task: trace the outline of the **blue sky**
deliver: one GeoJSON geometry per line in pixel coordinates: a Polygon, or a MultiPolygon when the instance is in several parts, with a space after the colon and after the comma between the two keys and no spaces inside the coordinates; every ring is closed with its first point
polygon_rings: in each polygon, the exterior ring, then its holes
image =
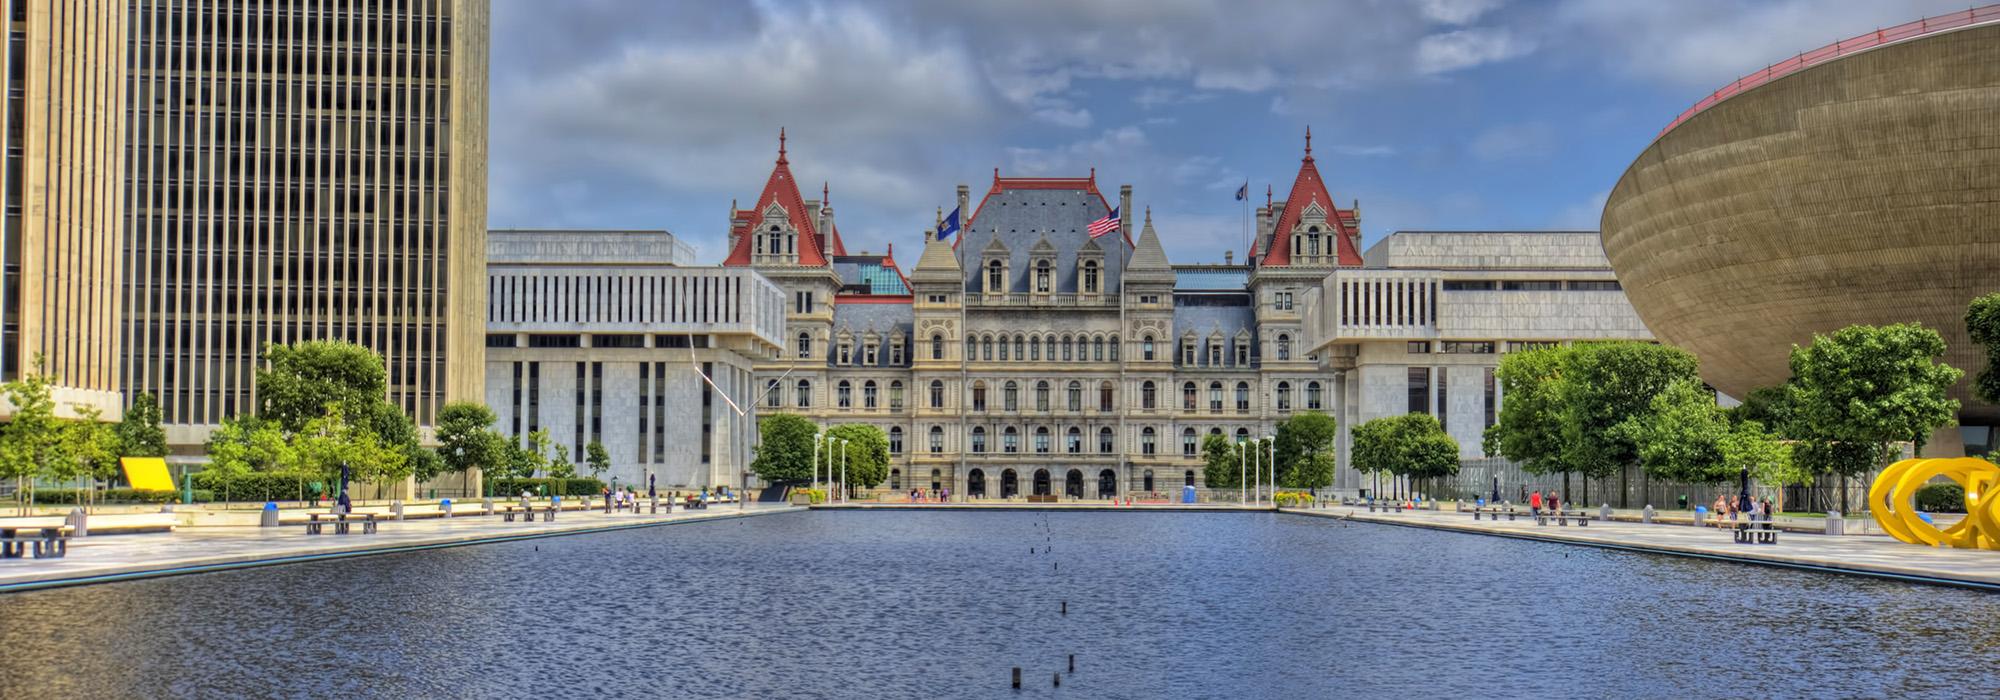
{"type": "Polygon", "coordinates": [[[722,258],[729,202],[756,198],[772,165],[779,126],[788,129],[792,168],[814,198],[825,180],[850,253],[902,243],[907,265],[939,206],[949,207],[958,183],[982,193],[997,166],[1005,176],[1084,176],[1094,166],[1106,193],[1131,183],[1176,262],[1220,261],[1224,250],[1242,251],[1236,187],[1248,180],[1258,203],[1268,183],[1282,198],[1297,171],[1305,126],[1313,128],[1314,154],[1335,198],[1360,201],[1366,244],[1395,229],[1595,229],[1603,198],[1635,154],[1682,109],[1734,78],[1804,50],[1881,27],[1968,7],[1964,0],[1309,0],[1249,3],[1229,0],[1012,0],[737,3],[645,0],[498,0],[494,3],[490,226],[668,228],[712,262],[722,258]]]}

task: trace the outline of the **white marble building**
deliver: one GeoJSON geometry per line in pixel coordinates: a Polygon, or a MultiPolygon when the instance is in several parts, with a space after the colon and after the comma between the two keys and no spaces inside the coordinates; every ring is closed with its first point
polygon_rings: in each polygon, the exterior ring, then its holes
{"type": "Polygon", "coordinates": [[[1624,296],[1594,231],[1545,231],[1541,232],[1407,231],[1394,233],[1367,249],[1362,267],[1335,269],[1309,297],[1307,338],[1334,383],[1334,411],[1342,429],[1336,488],[1350,490],[1368,485],[1349,463],[1351,428],[1376,418],[1420,411],[1437,416],[1460,445],[1461,459],[1474,468],[1494,469],[1481,452],[1481,435],[1495,420],[1506,398],[1493,373],[1505,353],[1544,344],[1591,340],[1652,340],[1652,336],[1624,296]]]}
{"type": "Polygon", "coordinates": [[[560,231],[504,230],[489,233],[485,397],[504,434],[520,438],[542,429],[581,466],[588,443],[602,442],[612,465],[603,478],[642,487],[652,478],[659,489],[747,485],[747,467],[756,437],[751,358],[774,354],[783,340],[785,298],[777,286],[754,270],[686,266],[693,254],[666,231],[560,231]]]}

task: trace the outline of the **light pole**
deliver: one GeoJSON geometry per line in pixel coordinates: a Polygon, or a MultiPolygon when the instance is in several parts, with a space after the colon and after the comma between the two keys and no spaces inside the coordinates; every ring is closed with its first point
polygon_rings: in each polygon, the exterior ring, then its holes
{"type": "Polygon", "coordinates": [[[1239,441],[1236,446],[1238,451],[1239,461],[1239,505],[1247,504],[1248,500],[1247,486],[1248,482],[1247,451],[1247,441],[1239,441]]]}
{"type": "Polygon", "coordinates": [[[841,502],[845,502],[845,490],[847,466],[848,460],[847,449],[852,440],[843,439],[841,447],[841,463],[840,478],[838,484],[840,490],[841,502]]]}
{"type": "Polygon", "coordinates": [[[1270,484],[1270,493],[1273,500],[1273,505],[1276,506],[1275,499],[1276,488],[1275,475],[1275,437],[1267,435],[1264,439],[1269,442],[1266,469],[1270,472],[1269,482],[1270,484]]]}
{"type": "Polygon", "coordinates": [[[811,482],[815,487],[818,484],[820,463],[819,462],[819,455],[822,442],[827,435],[823,432],[816,432],[814,436],[814,452],[812,462],[812,473],[811,482]]]}

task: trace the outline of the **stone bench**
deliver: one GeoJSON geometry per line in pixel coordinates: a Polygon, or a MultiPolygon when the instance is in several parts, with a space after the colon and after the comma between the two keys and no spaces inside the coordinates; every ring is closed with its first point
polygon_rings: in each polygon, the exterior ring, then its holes
{"type": "Polygon", "coordinates": [[[65,525],[0,525],[0,558],[21,558],[27,553],[31,543],[34,558],[62,558],[66,556],[68,541],[74,531],[72,527],[65,525]]]}
{"type": "Polygon", "coordinates": [[[1588,511],[1576,510],[1541,510],[1536,515],[1536,525],[1541,526],[1546,526],[1552,517],[1558,526],[1567,526],[1570,519],[1576,519],[1578,527],[1586,527],[1591,517],[1588,511]]]}

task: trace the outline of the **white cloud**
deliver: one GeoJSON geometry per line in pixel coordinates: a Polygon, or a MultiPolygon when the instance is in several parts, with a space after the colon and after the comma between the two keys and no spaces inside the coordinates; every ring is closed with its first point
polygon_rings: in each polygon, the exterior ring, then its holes
{"type": "Polygon", "coordinates": [[[1477,135],[1468,148],[1474,156],[1487,161],[1534,159],[1545,157],[1554,149],[1556,142],[1554,127],[1542,121],[1500,125],[1489,128],[1477,135]]]}
{"type": "Polygon", "coordinates": [[[1415,65],[1418,72],[1424,74],[1439,74],[1506,60],[1527,54],[1535,49],[1535,43],[1531,40],[1520,37],[1505,29],[1488,28],[1458,30],[1424,37],[1417,43],[1415,50],[1415,65]]]}
{"type": "Polygon", "coordinates": [[[1342,155],[1361,157],[1384,157],[1396,155],[1397,151],[1394,147],[1382,144],[1366,145],[1336,144],[1327,149],[1333,152],[1342,155]]]}
{"type": "Polygon", "coordinates": [[[1225,89],[1249,92],[1259,92],[1274,86],[1279,82],[1279,76],[1268,66],[1256,66],[1251,68],[1238,70],[1218,69],[1198,71],[1194,77],[1193,84],[1197,89],[1225,89]]]}
{"type": "Polygon", "coordinates": [[[1421,0],[1422,15],[1428,19],[1445,24],[1462,25],[1468,24],[1501,5],[1500,0],[1421,0]]]}

